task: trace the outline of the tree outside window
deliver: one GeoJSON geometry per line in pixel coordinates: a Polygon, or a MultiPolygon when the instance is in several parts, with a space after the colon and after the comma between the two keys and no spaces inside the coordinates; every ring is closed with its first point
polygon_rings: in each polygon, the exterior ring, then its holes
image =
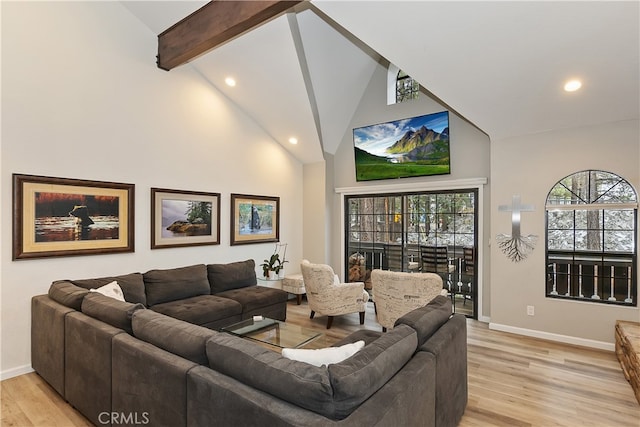
{"type": "Polygon", "coordinates": [[[586,170],[569,175],[556,183],[548,194],[546,204],[547,232],[547,279],[546,292],[548,297],[577,299],[595,302],[637,305],[636,287],[637,245],[637,194],[628,182],[616,174],[595,170],[586,170]]]}

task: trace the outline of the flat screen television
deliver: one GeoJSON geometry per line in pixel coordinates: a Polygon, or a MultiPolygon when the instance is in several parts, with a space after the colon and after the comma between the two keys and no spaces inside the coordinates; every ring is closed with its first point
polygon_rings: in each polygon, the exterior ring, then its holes
{"type": "Polygon", "coordinates": [[[383,123],[353,129],[356,177],[357,181],[365,181],[448,174],[450,173],[449,120],[449,115],[446,111],[383,123]]]}

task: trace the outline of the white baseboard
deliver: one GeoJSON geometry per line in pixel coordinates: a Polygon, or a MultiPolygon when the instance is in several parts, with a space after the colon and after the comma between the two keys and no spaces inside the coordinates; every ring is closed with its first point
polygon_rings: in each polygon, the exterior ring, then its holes
{"type": "Polygon", "coordinates": [[[598,349],[610,351],[615,351],[615,344],[611,343],[563,335],[540,331],[516,327],[494,323],[489,323],[489,329],[517,334],[531,337],[538,338],[575,345],[598,349]]]}
{"type": "Polygon", "coordinates": [[[477,320],[484,323],[490,323],[490,317],[488,316],[483,316],[479,315],[477,320]]]}
{"type": "Polygon", "coordinates": [[[15,377],[21,375],[29,373],[34,371],[31,365],[22,365],[24,366],[14,368],[4,371],[0,372],[0,381],[1,381],[15,377]]]}

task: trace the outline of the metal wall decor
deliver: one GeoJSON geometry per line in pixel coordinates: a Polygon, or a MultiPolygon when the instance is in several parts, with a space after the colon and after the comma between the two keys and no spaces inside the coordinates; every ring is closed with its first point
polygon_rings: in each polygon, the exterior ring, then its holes
{"type": "Polygon", "coordinates": [[[534,249],[538,239],[538,235],[529,235],[523,236],[521,233],[521,212],[529,212],[534,210],[533,205],[522,205],[520,196],[515,194],[512,198],[512,202],[511,206],[501,204],[498,208],[499,211],[511,212],[512,231],[511,235],[501,234],[496,235],[496,239],[498,246],[505,255],[514,262],[519,262],[526,258],[534,249]]]}

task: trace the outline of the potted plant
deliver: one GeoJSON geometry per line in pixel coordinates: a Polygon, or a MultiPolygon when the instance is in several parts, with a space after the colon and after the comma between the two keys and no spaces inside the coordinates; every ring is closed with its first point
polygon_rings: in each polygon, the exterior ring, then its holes
{"type": "Polygon", "coordinates": [[[268,278],[272,278],[272,272],[276,273],[276,269],[280,270],[280,262],[278,253],[273,253],[269,259],[265,259],[261,266],[263,270],[263,274],[265,278],[270,279],[268,278]]]}
{"type": "Polygon", "coordinates": [[[286,244],[277,244],[274,252],[269,259],[265,259],[261,266],[263,270],[263,276],[267,279],[276,279],[284,275],[284,264],[289,261],[285,260],[286,252],[286,244]],[[283,257],[281,261],[280,257],[280,251],[284,246],[283,257]]]}

